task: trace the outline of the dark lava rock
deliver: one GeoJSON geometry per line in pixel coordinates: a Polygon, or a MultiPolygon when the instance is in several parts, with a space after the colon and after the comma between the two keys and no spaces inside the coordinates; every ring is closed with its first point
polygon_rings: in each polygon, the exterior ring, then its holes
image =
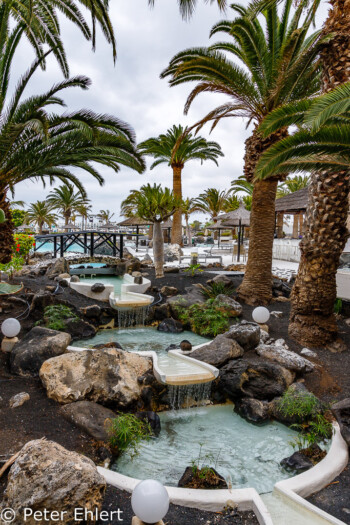
{"type": "Polygon", "coordinates": [[[301,451],[294,452],[290,457],[284,458],[279,464],[286,469],[299,472],[307,470],[313,467],[314,465],[310,458],[306,457],[301,451]]]}
{"type": "Polygon", "coordinates": [[[81,308],[80,311],[84,316],[90,319],[91,318],[99,318],[101,314],[101,308],[97,305],[92,305],[85,308],[81,308]]]}
{"type": "Polygon", "coordinates": [[[219,335],[210,343],[192,352],[191,357],[207,363],[216,367],[221,367],[231,360],[240,357],[244,354],[244,350],[235,340],[227,338],[223,335],[219,335]]]}
{"type": "Polygon", "coordinates": [[[184,331],[184,330],[183,326],[181,322],[172,318],[169,318],[164,320],[158,325],[157,330],[162,332],[173,333],[180,333],[184,331]]]}
{"type": "Polygon", "coordinates": [[[292,373],[276,363],[268,362],[257,362],[244,359],[232,360],[220,370],[218,389],[228,397],[233,400],[245,397],[249,397],[262,400],[270,400],[283,394],[293,381],[294,377],[292,373]]]}
{"type": "Polygon", "coordinates": [[[166,267],[168,268],[164,268],[164,273],[179,273],[180,271],[179,267],[166,267]]]}
{"type": "Polygon", "coordinates": [[[101,283],[96,283],[91,287],[91,291],[94,293],[102,293],[105,289],[105,285],[101,283]]]}
{"type": "Polygon", "coordinates": [[[232,298],[227,295],[223,294],[219,294],[213,302],[213,305],[217,307],[217,309],[226,313],[231,317],[238,317],[242,315],[243,309],[240,303],[239,303],[232,298]]]}
{"type": "Polygon", "coordinates": [[[78,275],[72,275],[70,279],[71,284],[72,283],[76,283],[80,282],[80,279],[78,275]]]}
{"type": "Polygon", "coordinates": [[[180,349],[184,352],[191,351],[192,349],[192,344],[187,340],[182,340],[180,344],[180,349]]]}
{"type": "Polygon", "coordinates": [[[70,269],[68,261],[64,258],[60,258],[55,261],[53,265],[48,268],[46,274],[50,280],[57,276],[64,273],[69,273],[70,269]]]}
{"type": "Polygon", "coordinates": [[[137,418],[148,423],[150,426],[155,435],[158,435],[161,430],[161,424],[159,416],[156,412],[150,411],[143,411],[141,412],[136,412],[135,415],[137,418]]]}
{"type": "Polygon", "coordinates": [[[113,419],[118,416],[111,410],[91,401],[78,401],[66,405],[61,408],[60,411],[64,418],[70,421],[79,428],[95,439],[97,441],[108,441],[108,436],[107,427],[105,423],[106,419],[113,419]]]}
{"type": "Polygon", "coordinates": [[[338,422],[342,436],[350,448],[350,398],[347,398],[337,403],[332,406],[332,411],[338,422]]]}
{"type": "Polygon", "coordinates": [[[93,346],[93,347],[91,348],[100,350],[106,348],[116,348],[122,350],[123,350],[122,346],[117,342],[109,342],[107,343],[101,343],[93,346]]]}
{"type": "Polygon", "coordinates": [[[97,331],[95,327],[82,319],[78,318],[70,318],[64,321],[65,331],[71,335],[73,340],[95,337],[97,331]]]}
{"type": "Polygon", "coordinates": [[[166,349],[166,351],[168,351],[178,349],[178,345],[177,345],[173,343],[174,344],[170,344],[166,349]]]}
{"type": "Polygon", "coordinates": [[[251,398],[242,398],[244,399],[237,400],[235,404],[235,409],[238,414],[245,419],[250,422],[258,424],[265,423],[269,418],[269,406],[268,402],[255,399],[251,398]]]}
{"type": "Polygon", "coordinates": [[[193,467],[187,467],[184,473],[178,483],[178,487],[185,488],[191,488],[222,489],[226,489],[228,488],[226,480],[218,473],[215,469],[211,468],[212,475],[208,477],[204,478],[200,478],[196,477],[193,471],[193,467]]]}
{"type": "Polygon", "coordinates": [[[227,337],[236,341],[246,350],[254,349],[259,344],[260,340],[260,328],[258,324],[245,321],[238,324],[231,327],[229,331],[224,334],[226,338],[227,337]]]}
{"type": "Polygon", "coordinates": [[[22,376],[38,376],[40,368],[45,361],[53,357],[57,357],[65,352],[67,347],[71,341],[71,336],[67,333],[57,331],[38,326],[29,331],[14,347],[10,355],[10,367],[12,373],[22,376]]]}
{"type": "Polygon", "coordinates": [[[170,306],[166,303],[163,304],[154,306],[153,309],[153,316],[155,320],[157,320],[161,321],[167,318],[171,317],[170,306]]]}
{"type": "Polygon", "coordinates": [[[134,277],[134,283],[140,285],[143,283],[143,279],[142,275],[140,276],[138,276],[134,277]]]}

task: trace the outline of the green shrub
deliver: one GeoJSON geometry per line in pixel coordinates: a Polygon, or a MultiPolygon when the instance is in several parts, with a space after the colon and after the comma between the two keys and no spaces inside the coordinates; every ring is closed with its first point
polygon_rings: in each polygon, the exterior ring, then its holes
{"type": "Polygon", "coordinates": [[[231,236],[231,232],[227,232],[226,231],[222,232],[220,236],[223,237],[229,237],[231,236]]]}
{"type": "Polygon", "coordinates": [[[205,286],[203,284],[201,287],[201,292],[206,299],[214,299],[219,295],[226,295],[231,296],[235,290],[233,284],[229,286],[225,285],[225,283],[221,282],[214,282],[210,284],[205,286]]]}
{"type": "Polygon", "coordinates": [[[288,389],[279,401],[277,407],[284,417],[296,417],[302,421],[315,416],[322,411],[319,399],[308,391],[302,391],[298,392],[288,389]]]}
{"type": "Polygon", "coordinates": [[[185,272],[190,273],[193,278],[197,273],[200,273],[204,271],[200,268],[200,264],[190,264],[188,268],[184,270],[185,272]]]}
{"type": "Polygon", "coordinates": [[[300,422],[290,426],[299,431],[299,434],[292,444],[300,450],[310,447],[315,444],[324,442],[332,437],[332,423],[324,416],[327,409],[312,393],[306,391],[294,392],[288,389],[282,397],[277,406],[281,413],[286,417],[297,418],[300,422]]]}
{"type": "Polygon", "coordinates": [[[342,305],[342,300],[341,298],[337,298],[334,305],[334,312],[335,314],[339,314],[341,313],[343,304],[342,305]]]}
{"type": "Polygon", "coordinates": [[[152,435],[152,431],[149,423],[142,420],[131,414],[119,414],[117,418],[108,420],[106,422],[106,427],[109,438],[109,442],[112,448],[120,453],[127,450],[133,456],[138,453],[140,445],[143,440],[149,440],[152,435]]]}
{"type": "Polygon", "coordinates": [[[10,211],[13,224],[17,228],[23,225],[24,221],[26,217],[26,213],[24,210],[16,209],[11,209],[10,211]]]}
{"type": "Polygon", "coordinates": [[[215,306],[212,304],[213,300],[211,299],[203,304],[195,304],[189,307],[176,306],[177,313],[181,322],[185,324],[189,324],[193,332],[203,336],[211,337],[215,337],[219,334],[226,332],[229,327],[229,316],[224,312],[220,311],[218,307],[220,305],[215,306]]]}
{"type": "MultiPolygon", "coordinates": [[[[61,331],[65,331],[65,325],[64,320],[69,319],[78,320],[79,318],[71,308],[67,306],[63,305],[55,305],[46,307],[44,311],[44,315],[43,319],[45,327],[54,330],[61,331]]],[[[36,324],[42,324],[42,321],[40,321],[36,324]]]]}

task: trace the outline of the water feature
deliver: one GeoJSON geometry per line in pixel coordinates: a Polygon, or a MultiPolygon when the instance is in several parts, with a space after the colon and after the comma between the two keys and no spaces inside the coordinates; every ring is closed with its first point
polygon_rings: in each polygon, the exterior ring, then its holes
{"type": "Polygon", "coordinates": [[[170,406],[173,410],[177,410],[197,406],[205,405],[210,398],[211,392],[212,382],[205,383],[181,385],[169,385],[168,390],[168,401],[170,406]]]}
{"type": "Polygon", "coordinates": [[[117,308],[118,314],[118,326],[121,328],[126,328],[131,327],[134,325],[140,325],[144,326],[147,317],[149,312],[149,305],[145,306],[141,306],[133,308],[117,308]]]}
{"type": "Polygon", "coordinates": [[[159,413],[162,429],[159,436],[143,443],[139,454],[131,459],[129,453],[124,453],[111,468],[122,474],[140,479],[152,478],[171,486],[176,486],[186,467],[199,458],[199,466],[210,465],[218,470],[233,488],[254,487],[260,493],[270,492],[277,481],[290,477],[290,473],[286,472],[280,465],[280,461],[294,452],[291,442],[296,436],[296,432],[277,422],[271,422],[263,426],[257,427],[249,423],[233,412],[233,405],[219,405],[159,413]]]}
{"type": "Polygon", "coordinates": [[[167,348],[172,344],[179,345],[182,340],[188,340],[194,346],[209,342],[208,339],[188,331],[176,334],[157,331],[156,327],[144,326],[138,326],[119,329],[105,330],[99,331],[95,337],[78,341],[73,344],[79,347],[88,347],[103,343],[118,342],[125,350],[133,352],[138,351],[154,351],[160,356],[167,356],[167,348]]]}

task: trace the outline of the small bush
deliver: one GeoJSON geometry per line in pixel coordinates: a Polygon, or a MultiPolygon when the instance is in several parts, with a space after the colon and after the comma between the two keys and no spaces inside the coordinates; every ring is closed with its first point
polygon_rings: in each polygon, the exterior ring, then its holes
{"type": "Polygon", "coordinates": [[[229,327],[229,316],[225,312],[221,312],[218,307],[212,304],[213,300],[212,299],[203,304],[195,304],[187,308],[179,306],[177,308],[177,313],[181,322],[190,325],[192,331],[200,335],[210,337],[215,337],[218,335],[227,331],[229,327]]]}
{"type": "Polygon", "coordinates": [[[214,299],[219,295],[226,295],[230,296],[233,294],[234,290],[233,284],[229,286],[226,286],[225,283],[221,282],[214,282],[206,286],[202,285],[201,288],[201,292],[206,299],[214,299]]]}
{"type": "Polygon", "coordinates": [[[305,420],[318,414],[321,410],[320,402],[316,396],[309,392],[305,391],[295,392],[288,389],[283,395],[278,404],[278,408],[282,414],[287,417],[296,417],[301,420],[305,420]]]}
{"type": "MultiPolygon", "coordinates": [[[[44,315],[43,319],[45,327],[54,330],[61,331],[65,331],[65,325],[64,321],[68,319],[78,320],[79,318],[70,307],[63,305],[54,305],[46,307],[44,311],[44,315]]],[[[41,320],[40,322],[36,324],[42,324],[41,320]]]]}
{"type": "Polygon", "coordinates": [[[109,442],[112,448],[120,453],[128,450],[132,457],[138,453],[140,445],[143,440],[149,440],[152,435],[152,431],[148,422],[141,420],[132,414],[119,414],[117,418],[108,420],[106,422],[106,427],[109,438],[109,442]]]}
{"type": "Polygon", "coordinates": [[[196,277],[194,276],[198,273],[200,273],[204,271],[200,268],[200,264],[190,264],[188,268],[184,270],[185,272],[190,273],[192,277],[196,277]]]}

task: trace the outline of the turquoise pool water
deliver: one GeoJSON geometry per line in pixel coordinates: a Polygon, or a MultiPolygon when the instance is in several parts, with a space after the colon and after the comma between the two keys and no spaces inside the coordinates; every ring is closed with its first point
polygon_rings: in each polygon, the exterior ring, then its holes
{"type": "Polygon", "coordinates": [[[175,334],[160,332],[153,327],[131,327],[123,329],[101,330],[95,337],[79,341],[74,343],[75,346],[84,347],[92,346],[100,343],[117,342],[127,351],[154,351],[161,355],[166,353],[165,350],[172,344],[179,345],[181,341],[185,339],[190,341],[193,346],[199,345],[209,341],[208,339],[197,335],[192,332],[185,331],[179,334],[175,334]]]}
{"type": "Polygon", "coordinates": [[[273,422],[257,427],[247,422],[235,413],[232,405],[220,405],[160,413],[161,431],[158,437],[153,438],[148,442],[142,443],[140,453],[132,459],[128,453],[123,454],[111,468],[121,474],[140,479],[156,479],[167,485],[176,486],[187,466],[191,466],[191,461],[196,461],[200,466],[207,465],[213,467],[235,488],[253,487],[260,493],[270,492],[276,482],[291,476],[280,465],[280,461],[294,452],[290,442],[297,436],[296,432],[277,422],[273,422]]]}

